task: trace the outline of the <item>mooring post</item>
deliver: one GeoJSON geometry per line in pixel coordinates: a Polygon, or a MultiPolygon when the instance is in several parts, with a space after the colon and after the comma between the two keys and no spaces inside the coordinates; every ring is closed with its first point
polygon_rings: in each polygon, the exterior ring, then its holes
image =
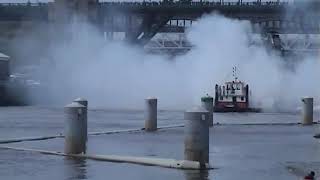
{"type": "Polygon", "coordinates": [[[214,101],[213,97],[209,96],[206,96],[201,98],[201,103],[202,107],[208,111],[209,113],[209,117],[208,124],[211,128],[212,127],[214,123],[213,122],[213,99],[214,101]]]}
{"type": "Polygon", "coordinates": [[[86,99],[82,98],[78,98],[76,99],[72,102],[77,102],[82,105],[88,107],[88,101],[86,99]]]}
{"type": "Polygon", "coordinates": [[[210,113],[205,109],[201,107],[195,107],[194,109],[186,111],[184,114],[184,117],[186,121],[185,128],[184,152],[185,160],[198,161],[203,169],[205,167],[207,166],[205,165],[209,163],[209,128],[208,124],[209,118],[210,113]]]}
{"type": "MultiPolygon", "coordinates": [[[[85,113],[89,112],[88,111],[88,101],[86,99],[82,98],[78,98],[76,99],[72,102],[76,102],[86,107],[85,113]]],[[[85,138],[87,142],[88,139],[87,135],[88,133],[88,118],[87,120],[88,115],[86,113],[85,118],[85,126],[84,128],[85,132],[85,136],[86,136],[85,138]]]]}
{"type": "Polygon", "coordinates": [[[157,129],[157,98],[151,97],[150,97],[145,100],[146,109],[145,116],[145,130],[148,131],[156,131],[157,129]]]}
{"type": "Polygon", "coordinates": [[[313,123],[313,98],[311,97],[305,97],[303,98],[302,99],[303,105],[302,109],[303,113],[302,111],[303,119],[302,124],[305,125],[312,125],[313,123]]]}
{"type": "Polygon", "coordinates": [[[85,121],[87,117],[86,107],[76,102],[72,102],[72,103],[64,107],[65,113],[65,148],[64,150],[66,154],[76,154],[85,153],[86,151],[86,142],[87,132],[85,129],[86,125],[85,121]]]}

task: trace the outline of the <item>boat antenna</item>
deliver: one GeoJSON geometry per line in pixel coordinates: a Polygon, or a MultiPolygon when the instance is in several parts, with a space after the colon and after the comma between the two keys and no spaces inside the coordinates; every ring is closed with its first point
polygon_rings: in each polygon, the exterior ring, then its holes
{"type": "Polygon", "coordinates": [[[238,80],[237,71],[237,67],[235,65],[233,68],[233,76],[236,82],[238,80]]]}
{"type": "MultiPolygon", "coordinates": [[[[231,75],[233,76],[233,78],[236,76],[234,70],[236,66],[233,66],[233,71],[232,75],[230,71],[229,70],[228,75],[227,73],[223,79],[224,81],[228,80],[231,75]]],[[[240,64],[237,65],[240,66],[240,64]]],[[[238,81],[238,76],[237,79],[238,81]]],[[[236,69],[237,71],[237,68],[236,69]]]]}

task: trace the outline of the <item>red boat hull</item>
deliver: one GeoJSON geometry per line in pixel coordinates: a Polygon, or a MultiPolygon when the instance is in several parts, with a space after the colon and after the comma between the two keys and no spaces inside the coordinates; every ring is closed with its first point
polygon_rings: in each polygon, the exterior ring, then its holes
{"type": "Polygon", "coordinates": [[[217,113],[222,112],[220,113],[229,112],[257,112],[255,113],[261,112],[261,109],[259,108],[240,108],[232,107],[220,108],[214,107],[214,112],[219,112],[217,113]]]}

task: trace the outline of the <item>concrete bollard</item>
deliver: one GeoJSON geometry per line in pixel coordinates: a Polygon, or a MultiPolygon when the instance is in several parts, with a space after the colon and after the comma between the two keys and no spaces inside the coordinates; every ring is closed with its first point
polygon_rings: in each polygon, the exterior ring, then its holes
{"type": "Polygon", "coordinates": [[[148,131],[156,131],[157,129],[157,98],[154,98],[150,97],[145,100],[146,107],[145,122],[145,130],[148,131]]]}
{"type": "Polygon", "coordinates": [[[64,107],[66,108],[65,109],[65,140],[65,148],[64,150],[66,154],[76,154],[85,153],[86,151],[86,142],[87,132],[85,129],[86,126],[85,121],[87,117],[86,107],[76,102],[74,102],[64,107]]]}
{"type": "Polygon", "coordinates": [[[204,168],[207,166],[205,165],[209,163],[209,128],[208,124],[209,118],[210,113],[208,111],[201,107],[197,107],[184,113],[184,117],[186,121],[185,127],[185,131],[184,152],[185,160],[197,161],[199,162],[201,167],[204,168]]]}
{"type": "Polygon", "coordinates": [[[213,122],[213,99],[214,101],[213,97],[209,96],[204,96],[206,97],[202,97],[201,100],[202,107],[208,111],[209,111],[209,118],[208,123],[210,124],[207,124],[211,127],[212,127],[214,123],[213,122]]]}
{"type": "Polygon", "coordinates": [[[86,99],[82,98],[78,98],[76,99],[72,102],[77,102],[82,105],[88,107],[88,101],[86,99]]]}
{"type": "Polygon", "coordinates": [[[305,97],[302,99],[303,105],[303,109],[302,107],[303,112],[302,113],[303,117],[303,121],[302,124],[305,125],[312,125],[313,123],[313,98],[309,97],[305,97]]]}
{"type": "MultiPolygon", "coordinates": [[[[76,102],[86,107],[86,109],[85,113],[89,112],[88,111],[88,101],[86,99],[82,98],[78,98],[76,99],[72,102],[76,102]]],[[[85,138],[87,142],[88,138],[87,136],[88,132],[88,126],[87,113],[85,116],[86,120],[85,118],[85,126],[84,131],[85,129],[85,135],[86,137],[85,138]]]]}

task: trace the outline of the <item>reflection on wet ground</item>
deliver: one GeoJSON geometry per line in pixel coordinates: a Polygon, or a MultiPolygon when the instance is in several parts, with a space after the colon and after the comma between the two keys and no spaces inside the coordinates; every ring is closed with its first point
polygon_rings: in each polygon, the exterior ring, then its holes
{"type": "MultiPolygon", "coordinates": [[[[0,177],[5,180],[22,179],[46,180],[67,179],[104,179],[158,180],[169,179],[201,180],[214,179],[222,180],[235,179],[260,179],[264,180],[277,179],[288,180],[297,179],[310,169],[317,168],[320,161],[320,146],[319,141],[311,137],[318,132],[318,126],[284,125],[286,123],[296,123],[300,121],[300,114],[278,114],[274,113],[258,114],[233,114],[215,114],[213,119],[223,125],[216,126],[210,130],[210,162],[216,169],[208,171],[187,171],[121,163],[102,162],[98,161],[60,157],[27,152],[0,149],[0,177]],[[266,123],[281,123],[281,125],[266,125],[266,123]],[[291,171],[289,167],[294,167],[291,171]]],[[[88,154],[108,154],[183,159],[183,128],[175,128],[160,131],[155,133],[136,132],[95,136],[89,136],[88,145],[88,154]]],[[[0,108],[0,139],[19,137],[54,135],[63,132],[63,109],[55,108],[31,107],[13,107],[11,108],[0,108]]],[[[141,128],[144,124],[142,111],[127,111],[89,110],[89,131],[141,128]]],[[[62,151],[64,142],[62,138],[41,141],[25,142],[11,144],[9,146],[57,151],[62,151]]],[[[183,123],[183,112],[175,111],[160,111],[159,116],[159,125],[166,125],[183,123]]]]}
{"type": "Polygon", "coordinates": [[[184,171],[185,176],[185,180],[208,180],[209,178],[208,179],[209,174],[207,170],[191,170],[189,171],[184,171]]]}
{"type": "Polygon", "coordinates": [[[78,180],[84,179],[88,179],[86,169],[86,161],[85,159],[81,159],[65,157],[64,159],[64,163],[65,169],[64,167],[64,172],[69,179],[80,179],[78,180]]]}

